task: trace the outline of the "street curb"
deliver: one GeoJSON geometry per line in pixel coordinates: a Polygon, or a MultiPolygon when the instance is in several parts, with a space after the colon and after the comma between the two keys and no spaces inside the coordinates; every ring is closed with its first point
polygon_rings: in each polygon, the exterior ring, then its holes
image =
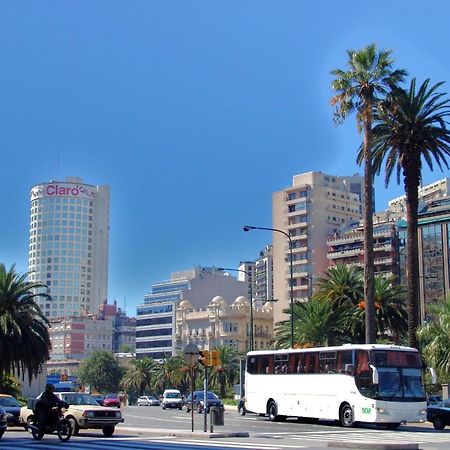
{"type": "Polygon", "coordinates": [[[391,443],[373,443],[357,441],[358,442],[328,442],[327,447],[340,448],[354,448],[364,450],[374,449],[379,450],[419,450],[419,443],[397,443],[399,444],[391,443]]]}
{"type": "Polygon", "coordinates": [[[165,437],[179,437],[203,439],[219,438],[232,437],[249,437],[249,432],[203,432],[195,431],[193,432],[185,430],[173,430],[153,429],[149,428],[127,427],[117,427],[115,432],[131,432],[136,433],[140,435],[149,435],[165,437]]]}

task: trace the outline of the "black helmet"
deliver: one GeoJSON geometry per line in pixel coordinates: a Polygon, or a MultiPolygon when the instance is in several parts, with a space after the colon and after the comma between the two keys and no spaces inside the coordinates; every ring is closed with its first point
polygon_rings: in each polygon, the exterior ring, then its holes
{"type": "Polygon", "coordinates": [[[55,386],[53,384],[49,383],[47,385],[46,383],[45,390],[47,392],[54,392],[55,388],[55,386]]]}

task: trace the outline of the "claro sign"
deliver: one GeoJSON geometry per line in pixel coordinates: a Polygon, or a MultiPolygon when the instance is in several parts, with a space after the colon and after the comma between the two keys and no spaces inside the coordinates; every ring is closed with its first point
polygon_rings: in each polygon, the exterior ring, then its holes
{"type": "Polygon", "coordinates": [[[89,189],[87,186],[79,184],[67,183],[51,183],[47,184],[41,185],[33,187],[31,194],[32,199],[40,198],[45,197],[58,197],[62,196],[67,197],[72,197],[92,199],[94,196],[94,190],[89,189]]]}

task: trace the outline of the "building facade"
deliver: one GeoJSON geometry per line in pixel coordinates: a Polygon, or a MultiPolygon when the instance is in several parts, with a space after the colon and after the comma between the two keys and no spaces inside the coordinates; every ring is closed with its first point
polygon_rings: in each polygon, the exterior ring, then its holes
{"type": "MultiPolygon", "coordinates": [[[[399,274],[399,243],[397,230],[394,222],[380,222],[374,221],[373,229],[374,269],[375,275],[380,275],[386,277],[393,274],[398,280],[399,274]]],[[[328,247],[328,254],[329,266],[346,265],[355,265],[364,268],[364,227],[360,224],[355,224],[339,231],[335,237],[329,239],[327,243],[328,247]]]]}
{"type": "MultiPolygon", "coordinates": [[[[428,306],[448,297],[450,292],[450,196],[431,201],[419,211],[418,220],[419,276],[419,282],[420,312],[422,320],[428,320],[428,306]]],[[[401,284],[406,284],[406,251],[407,239],[406,228],[407,222],[400,219],[397,223],[400,246],[399,250],[400,258],[400,280],[401,284]]]]}
{"type": "Polygon", "coordinates": [[[262,307],[266,301],[274,299],[273,284],[273,249],[272,245],[268,245],[261,251],[259,256],[255,263],[254,290],[254,300],[258,306],[262,307]]]}
{"type": "Polygon", "coordinates": [[[221,295],[227,298],[235,298],[246,294],[248,287],[247,283],[239,281],[228,274],[213,268],[205,268],[197,267],[191,270],[173,273],[170,280],[155,283],[152,287],[152,293],[145,295],[143,304],[137,305],[136,338],[136,354],[137,358],[149,357],[160,359],[176,355],[182,351],[182,347],[178,347],[175,337],[177,320],[177,307],[182,300],[188,300],[194,308],[205,308],[215,296],[221,295]]]}
{"type": "Polygon", "coordinates": [[[95,315],[87,315],[75,317],[50,320],[51,327],[49,330],[51,345],[52,345],[50,358],[53,362],[57,361],[72,360],[81,360],[87,358],[95,350],[113,351],[112,339],[113,333],[113,320],[109,318],[99,320],[95,315]]]}
{"type": "MultiPolygon", "coordinates": [[[[273,194],[272,203],[272,218],[273,228],[280,230],[289,235],[292,245],[293,275],[292,279],[294,300],[307,300],[314,292],[314,281],[318,276],[322,276],[328,265],[327,250],[327,240],[334,235],[343,224],[360,220],[362,216],[364,183],[364,178],[358,175],[345,177],[328,175],[320,172],[310,172],[294,176],[292,186],[273,194]]],[[[290,242],[282,232],[272,232],[274,273],[273,282],[274,297],[279,300],[274,307],[274,323],[288,319],[282,311],[290,306],[290,242]]]]}
{"type": "Polygon", "coordinates": [[[80,315],[91,312],[96,312],[103,300],[107,298],[108,266],[109,217],[109,188],[105,186],[96,186],[84,184],[80,178],[67,178],[66,181],[53,181],[33,186],[31,192],[30,226],[28,271],[30,272],[30,280],[44,283],[47,287],[46,292],[51,296],[51,300],[43,298],[38,299],[39,305],[47,317],[52,319],[80,315]]]}
{"type": "MultiPolygon", "coordinates": [[[[250,347],[250,303],[247,298],[241,296],[235,299],[233,303],[229,303],[221,296],[215,296],[205,308],[195,309],[188,300],[181,301],[177,308],[177,315],[175,339],[178,347],[182,348],[188,343],[195,343],[201,349],[211,349],[217,346],[231,346],[242,352],[248,351],[250,347]]],[[[273,318],[272,303],[267,302],[262,308],[253,308],[254,346],[255,350],[268,348],[273,338],[273,318]]]]}

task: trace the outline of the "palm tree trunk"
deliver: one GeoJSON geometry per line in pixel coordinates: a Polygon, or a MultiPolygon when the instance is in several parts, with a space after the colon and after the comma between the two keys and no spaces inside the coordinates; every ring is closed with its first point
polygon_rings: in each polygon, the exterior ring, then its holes
{"type": "Polygon", "coordinates": [[[375,295],[374,288],[374,269],[373,246],[373,180],[372,157],[372,118],[371,107],[368,105],[366,116],[364,119],[364,160],[365,164],[364,173],[364,183],[365,187],[364,198],[365,203],[364,214],[364,285],[365,307],[365,330],[366,344],[376,343],[376,337],[375,308],[374,299],[375,295]]]}
{"type": "Polygon", "coordinates": [[[416,332],[420,322],[420,317],[418,287],[419,274],[418,265],[418,188],[420,184],[420,178],[419,173],[420,161],[414,161],[408,165],[408,169],[403,172],[405,177],[404,180],[406,196],[407,220],[406,266],[407,299],[408,321],[408,342],[411,347],[417,348],[417,339],[416,332]],[[408,176],[404,174],[408,173],[408,176]]]}

